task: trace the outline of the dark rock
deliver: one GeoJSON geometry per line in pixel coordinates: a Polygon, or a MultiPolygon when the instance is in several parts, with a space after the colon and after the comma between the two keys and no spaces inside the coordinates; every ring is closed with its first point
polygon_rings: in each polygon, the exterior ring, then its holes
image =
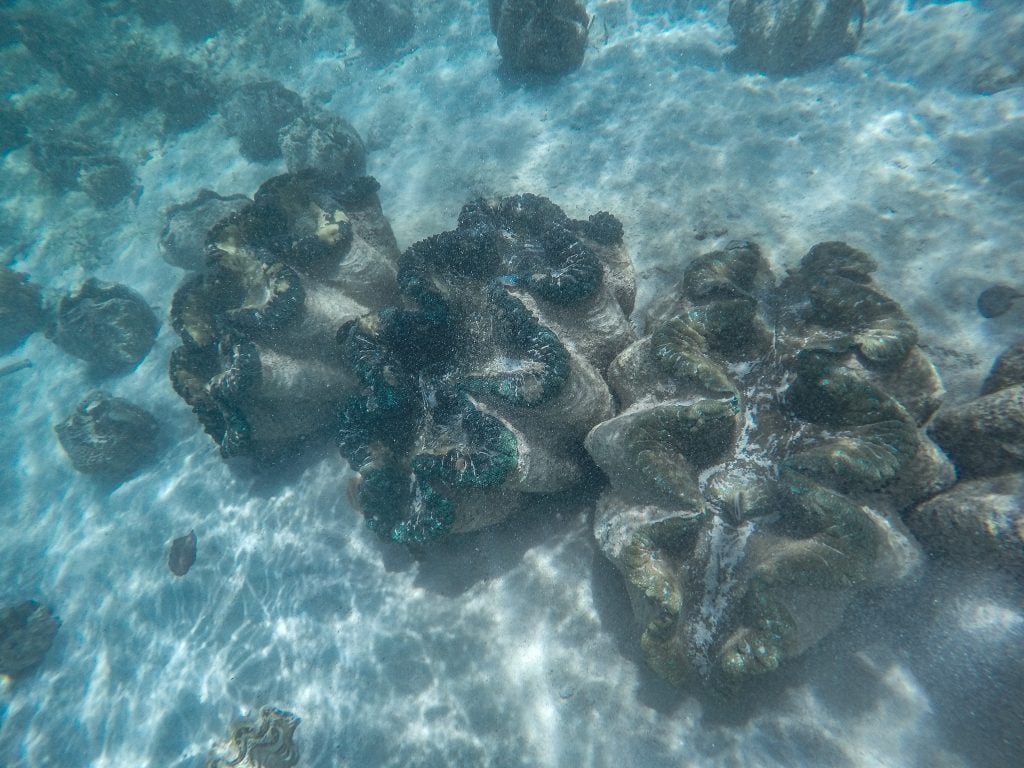
{"type": "Polygon", "coordinates": [[[57,73],[71,87],[82,96],[96,96],[104,91],[105,85],[102,62],[89,44],[97,42],[89,36],[83,35],[81,27],[70,19],[58,16],[54,17],[42,12],[31,11],[18,15],[15,22],[20,40],[40,65],[57,73]]]}
{"type": "Polygon", "coordinates": [[[60,625],[59,619],[47,608],[32,600],[28,600],[15,605],[0,609],[0,675],[16,676],[30,669],[41,661],[51,646],[60,625]]]}
{"type": "Polygon", "coordinates": [[[590,21],[582,0],[489,0],[491,28],[495,34],[504,65],[513,71],[546,74],[561,74],[578,68],[583,62],[590,21]]]}
{"type": "Polygon", "coordinates": [[[164,58],[144,47],[133,47],[125,50],[105,74],[109,83],[109,90],[115,94],[121,107],[129,114],[139,114],[155,108],[163,114],[166,128],[172,131],[188,129],[202,122],[212,114],[220,94],[219,89],[200,67],[184,59],[175,57],[164,58]]]}
{"type": "Polygon", "coordinates": [[[4,103],[0,105],[0,157],[12,150],[22,146],[28,142],[28,131],[26,123],[22,115],[13,107],[9,104],[4,103]]]}
{"type": "Polygon", "coordinates": [[[905,522],[931,555],[974,563],[987,563],[1024,569],[1024,473],[1019,472],[958,483],[954,488],[921,504],[905,516],[905,522]]]}
{"type": "Polygon", "coordinates": [[[997,284],[982,291],[979,295],[977,301],[977,307],[979,312],[983,317],[990,318],[998,317],[1008,312],[1012,307],[1014,300],[1024,295],[1012,286],[997,284]]]}
{"type": "Polygon", "coordinates": [[[235,10],[229,0],[136,0],[130,4],[144,21],[150,24],[171,23],[175,25],[185,40],[195,41],[211,37],[221,30],[231,26],[235,16],[235,10]]]}
{"type": "Polygon", "coordinates": [[[859,41],[867,13],[864,0],[730,0],[728,22],[735,35],[736,47],[732,57],[739,66],[769,74],[788,75],[804,72],[829,63],[854,51],[859,41]]]}
{"type": "Polygon", "coordinates": [[[78,404],[71,415],[55,427],[60,443],[76,470],[85,474],[99,475],[114,480],[124,479],[149,462],[155,456],[158,427],[156,420],[149,412],[125,400],[113,397],[102,391],[94,391],[78,404]]]}
{"type": "Polygon", "coordinates": [[[159,324],[155,314],[140,294],[124,285],[102,283],[90,277],[76,293],[62,297],[58,304],[55,321],[47,331],[47,336],[68,353],[87,362],[100,374],[115,374],[133,368],[145,358],[154,342],[159,324]]]}
{"type": "Polygon", "coordinates": [[[1024,384],[1024,339],[1022,339],[999,355],[982,387],[981,395],[986,395],[1017,384],[1024,384]]]}
{"type": "Polygon", "coordinates": [[[173,540],[168,557],[168,567],[173,574],[180,577],[185,575],[195,562],[197,553],[197,538],[195,533],[193,529],[186,535],[173,540]]]}
{"type": "Polygon", "coordinates": [[[953,460],[961,478],[971,478],[1024,470],[1024,383],[1001,389],[959,406],[939,411],[929,427],[931,436],[953,460]]]}

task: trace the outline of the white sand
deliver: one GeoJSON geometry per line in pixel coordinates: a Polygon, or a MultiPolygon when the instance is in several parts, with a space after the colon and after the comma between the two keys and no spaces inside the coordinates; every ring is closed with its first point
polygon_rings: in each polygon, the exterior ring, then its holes
{"type": "MultiPolygon", "coordinates": [[[[31,357],[34,368],[0,379],[0,394],[9,409],[0,446],[0,605],[33,596],[53,605],[65,623],[42,669],[0,694],[0,767],[200,766],[206,749],[234,717],[268,702],[299,713],[302,766],[668,767],[995,765],[1021,747],[1019,690],[1024,613],[1005,581],[953,580],[877,600],[835,637],[749,699],[730,706],[662,687],[638,662],[628,607],[609,568],[593,552],[583,510],[538,516],[433,552],[421,564],[368,532],[345,500],[348,472],[335,454],[272,481],[229,470],[166,380],[166,359],[177,340],[168,324],[136,373],[102,385],[155,411],[166,443],[159,464],[111,492],[72,471],[51,430],[94,385],[81,366],[37,334],[14,357],[31,357]],[[165,569],[166,545],[194,527],[200,559],[186,578],[174,579],[165,569]],[[965,743],[950,726],[966,694],[978,719],[964,726],[983,738],[965,743]]],[[[606,209],[622,218],[646,301],[692,257],[734,238],[756,239],[780,272],[819,240],[843,239],[879,259],[878,281],[914,318],[954,400],[972,397],[996,353],[1019,335],[1023,306],[996,320],[982,320],[974,306],[978,291],[996,281],[1024,284],[1024,87],[976,96],[970,84],[985,63],[1024,45],[1024,14],[1016,0],[942,4],[874,2],[861,49],[831,67],[785,81],[731,72],[721,60],[731,43],[724,2],[666,2],[589,2],[597,17],[583,69],[555,83],[526,89],[501,83],[484,2],[444,0],[422,5],[414,51],[383,67],[352,56],[337,9],[311,0],[304,4],[314,22],[307,40],[262,71],[349,119],[371,143],[370,167],[401,246],[453,225],[461,204],[475,195],[532,191],[549,196],[575,218],[606,209]]],[[[181,273],[160,260],[156,246],[162,208],[202,187],[249,193],[283,167],[248,164],[215,120],[162,146],[136,125],[119,145],[140,163],[141,200],[97,215],[79,192],[55,199],[39,184],[22,149],[8,155],[0,170],[4,208],[34,239],[19,267],[57,293],[92,273],[135,286],[164,316],[181,273]]]]}

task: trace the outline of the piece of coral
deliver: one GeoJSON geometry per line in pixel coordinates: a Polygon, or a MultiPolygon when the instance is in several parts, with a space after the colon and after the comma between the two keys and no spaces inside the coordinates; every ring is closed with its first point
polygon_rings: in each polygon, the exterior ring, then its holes
{"type": "Polygon", "coordinates": [[[184,343],[171,354],[170,375],[175,390],[190,405],[225,457],[249,456],[265,462],[279,458],[309,440],[331,434],[337,429],[340,405],[358,386],[354,372],[344,365],[335,340],[340,326],[397,297],[395,278],[398,247],[378,201],[376,181],[368,177],[346,180],[309,171],[275,177],[264,183],[249,204],[217,223],[208,234],[210,260],[209,269],[185,280],[174,296],[170,320],[184,343]]]}
{"type": "Polygon", "coordinates": [[[27,337],[43,327],[47,320],[40,289],[29,281],[27,276],[0,265],[0,354],[5,354],[15,349],[23,343],[27,337]]]}
{"type": "Polygon", "coordinates": [[[207,261],[206,239],[209,231],[215,223],[247,206],[251,201],[243,195],[222,196],[210,190],[201,190],[192,200],[170,206],[163,214],[164,224],[159,243],[160,253],[165,261],[183,269],[196,271],[205,268],[207,261]]]}
{"type": "Polygon", "coordinates": [[[514,71],[547,74],[560,74],[579,68],[584,58],[590,22],[584,3],[580,0],[489,0],[490,27],[495,34],[504,65],[514,71]]]}
{"type": "Polygon", "coordinates": [[[47,336],[66,352],[87,362],[96,374],[106,375],[122,373],[134,368],[145,358],[154,343],[159,325],[157,317],[141,295],[124,285],[104,283],[89,277],[76,293],[63,296],[58,303],[53,321],[47,329],[47,336]]]}
{"type": "Polygon", "coordinates": [[[867,13],[864,0],[730,0],[728,22],[736,38],[735,59],[741,66],[771,74],[788,75],[803,72],[829,63],[854,51],[860,39],[867,13]]]}
{"type": "Polygon", "coordinates": [[[360,476],[355,499],[373,531],[398,542],[424,542],[498,523],[537,496],[572,488],[583,476],[579,445],[590,427],[611,415],[613,401],[601,375],[609,361],[634,338],[626,318],[634,299],[633,273],[618,220],[603,211],[584,221],[571,220],[551,201],[532,194],[467,203],[460,213],[457,228],[419,241],[403,253],[397,278],[404,302],[357,320],[339,334],[343,359],[359,380],[359,390],[346,404],[340,436],[342,453],[360,476]]]}
{"type": "Polygon", "coordinates": [[[968,403],[939,411],[929,426],[929,432],[956,464],[960,480],[955,487],[919,505],[905,514],[907,525],[922,542],[929,553],[974,564],[989,564],[1024,569],[1024,339],[1000,354],[983,385],[980,397],[968,403]]]}
{"type": "Polygon", "coordinates": [[[46,607],[33,600],[28,600],[17,604],[0,609],[0,675],[17,676],[29,670],[41,661],[52,644],[60,625],[60,620],[46,607]]]}
{"type": "Polygon", "coordinates": [[[215,746],[204,768],[292,768],[299,763],[299,750],[294,741],[295,731],[301,719],[287,710],[266,706],[260,709],[257,717],[240,720],[232,725],[229,737],[222,743],[215,746]]]}
{"type": "Polygon", "coordinates": [[[196,560],[197,552],[197,537],[193,529],[188,534],[174,539],[171,545],[168,556],[168,568],[176,576],[180,577],[186,575],[196,560]]]}
{"type": "Polygon", "coordinates": [[[348,0],[347,13],[353,25],[357,42],[365,52],[378,57],[392,55],[411,38],[415,30],[415,15],[412,0],[348,0]]]}
{"type": "Polygon", "coordinates": [[[158,429],[157,422],[149,412],[126,400],[114,397],[103,391],[94,391],[81,401],[67,418],[55,427],[60,443],[77,471],[117,480],[124,479],[152,460],[156,454],[158,429]]]}
{"type": "Polygon", "coordinates": [[[916,331],[898,305],[873,286],[869,256],[841,243],[820,243],[778,284],[756,244],[735,242],[690,262],[680,283],[650,315],[646,335],[621,353],[609,367],[608,379],[622,412],[595,427],[586,438],[587,449],[612,482],[598,502],[594,532],[601,548],[622,573],[642,629],[641,646],[647,662],[664,678],[678,684],[695,677],[721,685],[774,669],[833,631],[856,590],[895,583],[911,575],[920,561],[919,550],[899,523],[898,511],[952,483],[952,469],[918,427],[938,405],[942,390],[934,369],[916,346],[916,331]]]}

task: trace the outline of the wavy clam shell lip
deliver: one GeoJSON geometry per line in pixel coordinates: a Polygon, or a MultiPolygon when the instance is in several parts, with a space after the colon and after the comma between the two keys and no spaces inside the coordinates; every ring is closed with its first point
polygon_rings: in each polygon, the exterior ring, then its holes
{"type": "Polygon", "coordinates": [[[293,768],[299,763],[299,750],[294,741],[294,733],[301,721],[299,717],[288,711],[264,705],[255,717],[242,719],[232,725],[228,738],[212,750],[205,768],[293,768]]]}
{"type": "Polygon", "coordinates": [[[424,239],[404,251],[397,276],[404,304],[383,309],[342,330],[343,355],[360,380],[363,397],[350,401],[342,417],[341,451],[362,477],[354,495],[371,528],[398,542],[421,542],[498,523],[523,506],[532,495],[559,492],[576,485],[584,475],[580,445],[589,428],[612,415],[612,397],[601,375],[611,359],[634,338],[624,309],[632,306],[635,287],[619,221],[603,212],[584,220],[573,220],[547,198],[527,194],[468,203],[461,211],[457,228],[424,239]]]}
{"type": "Polygon", "coordinates": [[[175,389],[190,405],[225,457],[244,456],[273,461],[309,439],[322,438],[336,429],[336,415],[357,384],[357,377],[341,363],[336,341],[337,330],[397,295],[395,284],[398,248],[378,202],[376,181],[368,177],[351,180],[305,171],[274,177],[263,184],[251,202],[217,222],[208,233],[209,269],[185,279],[173,298],[170,320],[184,343],[171,355],[170,376],[175,389]]]}
{"type": "Polygon", "coordinates": [[[955,463],[960,480],[952,489],[937,495],[904,514],[908,526],[932,555],[974,563],[980,560],[1020,572],[1024,565],[1024,437],[1024,340],[1020,340],[1002,352],[995,362],[977,399],[938,412],[928,428],[930,434],[955,463]]]}
{"type": "Polygon", "coordinates": [[[755,243],[736,242],[691,262],[674,297],[654,304],[645,336],[621,352],[608,368],[608,381],[623,411],[590,430],[584,446],[612,483],[598,503],[594,532],[603,552],[621,571],[642,630],[641,648],[652,669],[678,685],[696,676],[719,686],[775,669],[835,629],[855,591],[911,578],[921,560],[916,543],[904,532],[896,512],[953,482],[952,469],[919,428],[942,397],[935,370],[915,347],[916,332],[899,307],[872,284],[870,257],[841,243],[820,243],[778,284],[755,243]],[[922,479],[910,483],[900,477],[911,468],[922,479]]]}

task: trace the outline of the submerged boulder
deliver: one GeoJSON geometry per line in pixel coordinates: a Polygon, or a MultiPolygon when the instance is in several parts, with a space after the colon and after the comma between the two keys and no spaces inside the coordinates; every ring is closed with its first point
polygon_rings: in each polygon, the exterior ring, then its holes
{"type": "Polygon", "coordinates": [[[62,192],[72,189],[80,189],[100,208],[111,208],[136,190],[136,181],[133,171],[124,160],[110,153],[104,148],[84,139],[60,136],[32,141],[30,157],[32,163],[55,188],[62,192]]]}
{"type": "Polygon", "coordinates": [[[580,0],[489,0],[490,22],[505,66],[512,71],[556,75],[579,68],[583,62],[590,22],[584,3],[580,0]]]}
{"type": "Polygon", "coordinates": [[[864,0],[730,0],[728,22],[736,38],[735,60],[741,67],[778,75],[797,74],[829,63],[854,51],[860,39],[867,13],[864,0]]]}
{"type": "Polygon", "coordinates": [[[26,672],[39,663],[52,645],[61,621],[46,607],[33,600],[28,600],[17,604],[0,609],[0,675],[17,676],[26,672]]]}
{"type": "Polygon", "coordinates": [[[232,90],[225,100],[221,112],[221,118],[227,132],[238,139],[240,153],[247,159],[256,162],[267,162],[281,157],[279,133],[303,112],[303,100],[298,94],[275,81],[257,81],[244,84],[232,90]]]}
{"type": "Polygon", "coordinates": [[[339,176],[351,180],[365,174],[366,162],[366,150],[361,138],[351,124],[340,116],[321,110],[312,110],[302,114],[284,129],[280,137],[280,145],[289,173],[312,170],[325,175],[339,176]]]}
{"type": "Polygon", "coordinates": [[[964,404],[939,411],[929,426],[929,433],[955,463],[960,481],[954,488],[923,503],[905,514],[907,524],[931,554],[976,565],[992,565],[1024,571],[1024,339],[1004,351],[997,359],[984,383],[979,397],[964,404]]]}
{"type": "Polygon", "coordinates": [[[355,31],[356,40],[365,53],[378,57],[392,55],[411,38],[415,30],[415,14],[412,0],[348,0],[347,12],[355,31]]]}

